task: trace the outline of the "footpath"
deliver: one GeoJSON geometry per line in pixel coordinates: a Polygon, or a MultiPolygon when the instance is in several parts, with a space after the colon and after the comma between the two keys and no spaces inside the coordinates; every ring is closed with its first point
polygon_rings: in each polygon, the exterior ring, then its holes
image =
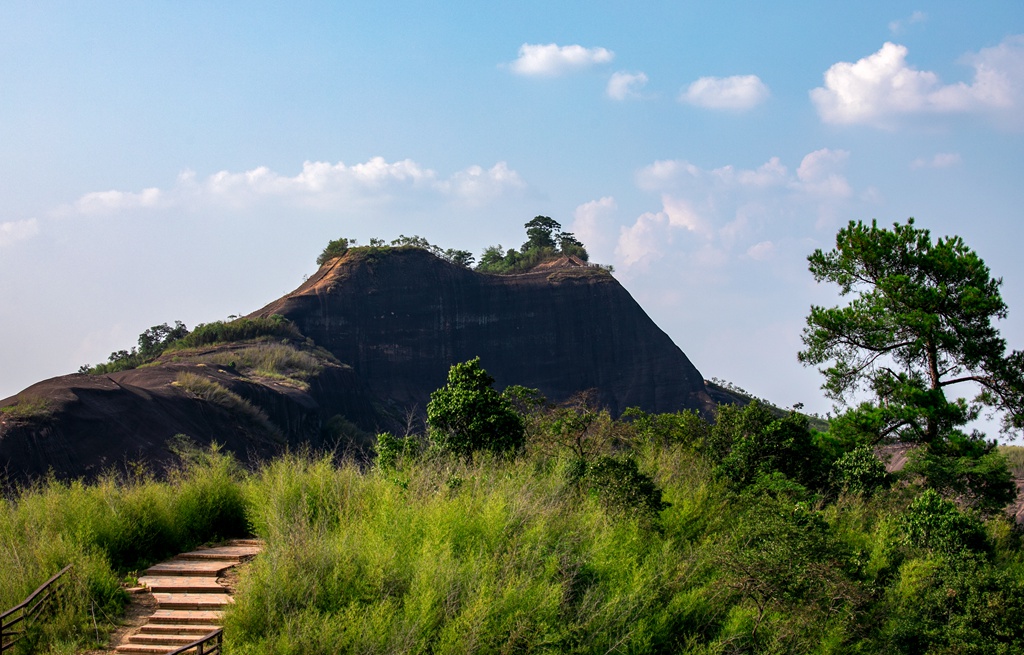
{"type": "Polygon", "coordinates": [[[152,566],[139,579],[139,583],[153,599],[147,603],[155,609],[138,629],[126,634],[113,652],[117,653],[141,653],[166,655],[222,627],[224,609],[234,601],[227,588],[222,582],[226,571],[252,558],[262,550],[261,541],[238,539],[221,546],[201,549],[181,554],[172,559],[152,566]]]}

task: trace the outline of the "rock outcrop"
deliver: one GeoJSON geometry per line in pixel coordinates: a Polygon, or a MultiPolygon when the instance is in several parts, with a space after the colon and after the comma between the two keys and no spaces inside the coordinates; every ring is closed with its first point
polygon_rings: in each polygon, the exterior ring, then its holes
{"type": "Polygon", "coordinates": [[[431,392],[443,384],[451,364],[477,357],[501,387],[516,384],[538,389],[551,400],[562,401],[581,391],[596,389],[599,401],[616,415],[632,405],[654,413],[692,409],[707,412],[714,406],[698,370],[608,271],[570,259],[520,275],[485,275],[457,266],[416,248],[358,249],[328,263],[295,291],[257,311],[252,316],[282,315],[295,322],[302,332],[352,367],[374,395],[388,400],[396,409],[423,408],[431,392]]]}
{"type": "Polygon", "coordinates": [[[61,477],[94,476],[110,467],[123,469],[131,461],[160,462],[169,460],[168,439],[183,433],[202,445],[216,441],[245,458],[265,457],[302,443],[331,448],[364,448],[377,430],[401,430],[408,416],[423,414],[431,392],[444,384],[450,365],[477,357],[501,387],[515,384],[535,388],[553,401],[566,400],[580,392],[593,390],[598,401],[616,415],[632,405],[654,413],[694,408],[708,416],[714,405],[700,373],[664,332],[658,328],[609,272],[568,257],[524,274],[503,276],[481,274],[445,261],[419,248],[358,248],[328,262],[299,288],[251,315],[262,318],[278,314],[290,319],[311,342],[274,346],[300,349],[320,362],[299,382],[233,367],[234,350],[255,344],[221,344],[199,351],[169,352],[142,368],[103,375],[76,374],[45,380],[0,403],[0,472],[14,481],[54,472],[61,477]],[[215,385],[211,394],[182,383],[184,374],[201,387],[215,385]]]}

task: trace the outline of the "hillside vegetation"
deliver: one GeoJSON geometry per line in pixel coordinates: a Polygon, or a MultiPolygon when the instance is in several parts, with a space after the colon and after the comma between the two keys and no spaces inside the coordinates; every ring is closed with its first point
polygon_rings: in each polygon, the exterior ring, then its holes
{"type": "Polygon", "coordinates": [[[870,452],[843,453],[795,413],[779,418],[756,402],[744,408],[723,407],[714,426],[692,413],[653,415],[635,412],[617,421],[585,401],[553,408],[520,388],[503,394],[521,413],[524,442],[519,449],[456,451],[440,446],[435,433],[382,438],[378,465],[370,469],[326,455],[288,454],[246,472],[225,454],[182,449],[182,464],[168,480],[106,478],[95,485],[44,483],[18,492],[1,506],[0,602],[9,607],[65,563],[75,562],[78,582],[64,614],[45,628],[38,645],[69,653],[96,640],[92,614],[109,623],[124,601],[117,580],[148,564],[204,541],[251,532],[266,540],[266,551],[248,568],[227,621],[228,653],[526,652],[633,653],[1015,653],[1024,648],[1024,565],[1019,534],[1003,514],[960,508],[926,488],[919,475],[889,476],[870,452]]]}

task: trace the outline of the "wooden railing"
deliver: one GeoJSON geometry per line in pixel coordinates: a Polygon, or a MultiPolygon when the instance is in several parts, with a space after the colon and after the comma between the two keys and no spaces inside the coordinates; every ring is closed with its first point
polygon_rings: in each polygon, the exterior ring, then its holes
{"type": "Polygon", "coordinates": [[[73,565],[68,565],[48,580],[31,594],[20,604],[0,614],[0,655],[24,637],[29,626],[38,614],[48,607],[55,595],[63,585],[58,583],[59,579],[71,569],[73,565]]]}
{"type": "Polygon", "coordinates": [[[195,655],[220,655],[222,652],[223,632],[223,628],[219,628],[196,641],[181,647],[167,654],[168,655],[181,655],[195,649],[195,655]]]}

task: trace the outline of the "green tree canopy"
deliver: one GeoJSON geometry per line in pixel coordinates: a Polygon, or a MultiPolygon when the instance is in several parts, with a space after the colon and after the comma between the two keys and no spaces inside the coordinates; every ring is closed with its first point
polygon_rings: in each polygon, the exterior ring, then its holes
{"type": "Polygon", "coordinates": [[[459,455],[469,457],[475,451],[486,450],[499,454],[511,453],[521,449],[525,443],[523,419],[513,408],[510,402],[493,388],[494,380],[480,365],[478,357],[466,362],[455,364],[450,369],[446,385],[431,394],[431,399],[427,406],[427,421],[431,439],[443,448],[459,455]]]}
{"type": "Polygon", "coordinates": [[[957,235],[933,241],[928,230],[916,228],[913,219],[888,229],[853,221],[836,235],[836,248],[826,253],[819,249],[808,258],[815,280],[836,283],[842,296],[854,296],[848,305],[828,308],[813,305],[802,338],[806,349],[798,354],[804,365],[823,365],[824,388],[830,397],[843,403],[863,388],[871,393],[879,437],[928,443],[977,417],[985,405],[1002,412],[1006,428],[1024,427],[1024,352],[1009,352],[992,320],[1004,318],[1008,311],[998,291],[1002,281],[991,277],[988,267],[957,235]],[[972,400],[947,401],[946,390],[972,382],[982,391],[972,400]]]}
{"type": "Polygon", "coordinates": [[[830,397],[844,404],[864,390],[869,397],[832,423],[847,441],[901,441],[924,445],[912,458],[906,472],[919,475],[929,487],[957,497],[983,511],[997,511],[1017,494],[1002,457],[980,432],[965,433],[963,428],[987,407],[1002,414],[1005,430],[1024,427],[1024,353],[1006,353],[1006,344],[992,322],[1008,314],[999,292],[1001,280],[992,278],[987,265],[957,236],[932,239],[928,230],[916,228],[913,219],[888,229],[853,221],[837,234],[835,250],[816,250],[808,259],[816,281],[836,283],[842,296],[854,296],[848,305],[828,308],[813,305],[802,338],[806,349],[798,354],[804,365],[818,365],[825,376],[824,388],[830,397]],[[969,388],[980,390],[973,399],[946,397],[947,390],[969,388]]]}

